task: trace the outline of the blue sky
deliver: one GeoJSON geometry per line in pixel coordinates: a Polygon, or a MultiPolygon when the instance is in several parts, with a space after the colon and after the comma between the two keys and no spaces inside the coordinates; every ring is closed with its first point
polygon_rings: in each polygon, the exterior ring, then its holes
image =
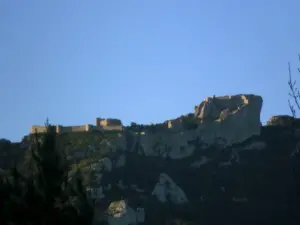
{"type": "Polygon", "coordinates": [[[48,116],[51,123],[66,125],[94,124],[96,116],[119,118],[127,125],[132,121],[140,123],[160,122],[189,112],[207,96],[246,93],[260,94],[264,100],[261,118],[262,122],[266,122],[270,116],[280,114],[289,114],[287,81],[288,75],[287,62],[291,61],[294,74],[296,77],[297,58],[300,51],[300,0],[294,0],[132,0],[91,1],[67,0],[53,0],[49,1],[33,0],[20,1],[0,0],[0,137],[16,141],[28,133],[32,124],[42,125],[48,116]]]}

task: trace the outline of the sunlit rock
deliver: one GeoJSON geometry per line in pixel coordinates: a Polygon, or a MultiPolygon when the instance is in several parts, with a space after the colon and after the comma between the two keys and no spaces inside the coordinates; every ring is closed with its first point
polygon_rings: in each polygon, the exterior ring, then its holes
{"type": "Polygon", "coordinates": [[[144,222],[145,218],[145,212],[143,208],[139,208],[135,211],[134,209],[129,206],[125,200],[121,200],[119,201],[115,201],[110,204],[108,208],[108,223],[111,225],[134,225],[138,223],[144,222]]]}
{"type": "Polygon", "coordinates": [[[243,141],[254,135],[259,135],[261,130],[260,114],[263,100],[260,96],[252,95],[232,95],[234,96],[208,97],[200,105],[195,107],[195,115],[201,122],[197,129],[198,134],[200,135],[206,143],[213,143],[215,139],[220,137],[226,140],[226,144],[229,145],[243,141]]]}

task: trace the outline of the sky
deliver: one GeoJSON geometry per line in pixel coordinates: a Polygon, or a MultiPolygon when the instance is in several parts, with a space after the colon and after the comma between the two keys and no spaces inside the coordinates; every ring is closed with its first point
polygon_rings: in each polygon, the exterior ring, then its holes
{"type": "Polygon", "coordinates": [[[125,126],[131,122],[144,123],[158,123],[193,111],[195,106],[207,97],[215,95],[254,94],[262,96],[264,101],[261,116],[263,124],[273,115],[290,114],[288,103],[288,62],[291,62],[293,76],[297,78],[298,54],[300,50],[300,0],[294,0],[108,0],[53,0],[49,1],[33,0],[0,0],[0,137],[19,142],[23,136],[28,134],[31,125],[43,125],[47,117],[52,124],[75,125],[94,124],[96,117],[120,118],[125,126]]]}

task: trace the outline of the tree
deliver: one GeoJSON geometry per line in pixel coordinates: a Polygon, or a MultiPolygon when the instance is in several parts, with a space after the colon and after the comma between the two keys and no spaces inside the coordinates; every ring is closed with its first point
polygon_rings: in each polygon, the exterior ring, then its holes
{"type": "MultiPolygon", "coordinates": [[[[300,111],[300,92],[298,88],[296,86],[296,80],[292,78],[291,65],[292,64],[288,63],[289,77],[288,83],[290,91],[289,94],[290,97],[294,103],[294,104],[292,104],[290,98],[288,101],[291,112],[294,118],[295,116],[296,118],[296,111],[297,110],[300,111]],[[296,105],[297,109],[296,109],[294,105],[296,105]]],[[[299,63],[300,61],[300,55],[299,53],[298,57],[299,63]]],[[[297,68],[297,69],[300,74],[300,68],[297,68]]]]}
{"type": "MultiPolygon", "coordinates": [[[[291,99],[288,100],[289,106],[291,112],[293,117],[292,126],[293,132],[293,136],[295,136],[295,130],[297,125],[296,116],[297,112],[295,111],[300,111],[300,92],[296,85],[297,84],[296,79],[293,79],[292,74],[291,65],[292,64],[288,63],[288,67],[289,77],[288,82],[289,88],[290,90],[289,95],[291,99]]],[[[292,204],[291,213],[293,218],[299,225],[300,221],[300,217],[299,213],[300,207],[300,175],[299,160],[295,159],[294,159],[292,164],[293,170],[293,174],[295,185],[294,184],[295,192],[294,190],[295,195],[292,196],[292,201],[291,206],[292,204]]],[[[298,56],[298,60],[300,63],[300,53],[298,56]]],[[[300,74],[300,68],[297,68],[298,73],[300,74]]]]}
{"type": "Polygon", "coordinates": [[[92,223],[93,215],[93,210],[91,205],[89,205],[80,178],[78,178],[74,186],[68,182],[68,170],[69,170],[64,152],[56,148],[56,133],[54,127],[47,123],[47,132],[41,135],[36,133],[33,138],[30,149],[30,166],[26,175],[22,175],[23,173],[19,172],[16,166],[12,168],[8,176],[2,176],[0,180],[0,224],[30,225],[58,225],[62,224],[66,225],[70,224],[75,225],[87,225],[92,223]],[[77,204],[72,203],[75,197],[77,204]],[[84,204],[85,212],[81,209],[84,204]]]}

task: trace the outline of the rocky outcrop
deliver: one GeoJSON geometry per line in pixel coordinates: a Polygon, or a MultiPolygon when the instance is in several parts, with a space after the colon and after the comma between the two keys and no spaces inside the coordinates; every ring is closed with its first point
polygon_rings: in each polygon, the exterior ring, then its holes
{"type": "Polygon", "coordinates": [[[233,95],[235,96],[210,97],[206,99],[200,105],[195,107],[195,116],[201,121],[197,129],[198,135],[201,136],[203,141],[207,143],[213,143],[218,137],[224,140],[226,145],[231,145],[245,140],[254,135],[259,135],[261,126],[260,115],[263,101],[260,96],[252,95],[233,95]]]}
{"type": "Polygon", "coordinates": [[[131,207],[129,206],[125,200],[121,200],[119,201],[115,201],[111,203],[110,204],[107,211],[108,217],[108,224],[111,225],[135,225],[139,223],[143,223],[145,219],[145,213],[143,208],[138,208],[135,210],[131,207]]]}
{"type": "MultiPolygon", "coordinates": [[[[112,152],[103,158],[104,160],[97,161],[100,169],[94,171],[100,179],[93,186],[95,194],[90,197],[98,200],[109,209],[109,214],[106,220],[111,224],[136,224],[139,216],[143,217],[148,224],[166,224],[169,218],[187,221],[192,221],[196,224],[249,224],[291,224],[291,216],[285,213],[288,207],[292,207],[296,198],[295,186],[297,187],[294,170],[300,171],[300,137],[293,135],[282,135],[289,132],[290,128],[275,125],[262,127],[261,134],[250,138],[245,141],[230,146],[214,145],[195,145],[193,153],[189,156],[173,159],[169,157],[151,156],[134,151],[128,151],[112,152]]],[[[103,214],[102,210],[99,215],[103,214]]]]}
{"type": "Polygon", "coordinates": [[[277,116],[272,116],[268,121],[266,125],[271,126],[283,126],[292,127],[292,126],[296,128],[300,128],[300,119],[298,118],[294,118],[293,116],[285,115],[279,115],[277,116]]]}
{"type": "Polygon", "coordinates": [[[140,146],[141,150],[141,153],[150,156],[161,156],[165,158],[169,157],[173,159],[177,159],[187,157],[193,155],[195,150],[195,146],[189,144],[189,142],[195,140],[196,132],[187,130],[183,132],[174,133],[170,132],[155,133],[153,134],[150,133],[140,136],[139,141],[140,146]]]}
{"type": "Polygon", "coordinates": [[[185,158],[193,155],[196,149],[197,143],[201,142],[209,145],[217,143],[227,146],[244,141],[254,135],[259,135],[261,130],[260,113],[262,106],[262,97],[253,95],[236,95],[234,96],[212,97],[207,98],[200,105],[196,106],[194,114],[189,114],[176,119],[167,121],[163,124],[155,125],[151,129],[138,133],[128,130],[124,133],[120,134],[117,138],[106,143],[106,148],[117,149],[122,149],[125,151],[130,151],[135,150],[142,154],[149,156],[154,156],[169,157],[173,159],[185,158]]]}
{"type": "Polygon", "coordinates": [[[160,174],[158,182],[155,186],[154,191],[153,189],[152,195],[155,195],[160,202],[165,203],[169,201],[174,204],[187,204],[188,200],[185,194],[181,188],[177,185],[175,183],[167,174],[163,173],[161,174],[160,174]]]}

